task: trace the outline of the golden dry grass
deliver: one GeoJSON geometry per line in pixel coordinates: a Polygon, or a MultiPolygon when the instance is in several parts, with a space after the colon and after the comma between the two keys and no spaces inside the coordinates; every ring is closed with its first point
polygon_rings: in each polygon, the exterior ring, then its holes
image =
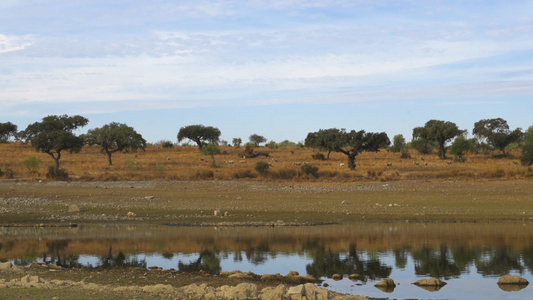
{"type": "MultiPolygon", "coordinates": [[[[449,163],[438,158],[437,154],[423,155],[411,150],[412,159],[401,159],[399,154],[383,150],[377,153],[367,152],[361,153],[356,159],[357,169],[351,172],[347,167],[340,166],[343,162],[347,166],[346,155],[332,152],[329,161],[312,160],[313,149],[301,148],[281,148],[275,149],[259,148],[255,150],[271,153],[269,158],[262,157],[245,160],[241,158],[245,148],[222,147],[223,154],[214,156],[218,167],[211,167],[211,157],[202,155],[196,147],[181,146],[169,149],[158,146],[148,146],[145,152],[129,153],[114,153],[112,166],[107,165],[107,158],[96,146],[87,146],[79,154],[63,153],[60,162],[60,167],[68,172],[71,179],[88,181],[155,180],[169,181],[174,180],[232,180],[237,179],[283,181],[341,181],[346,182],[362,180],[377,180],[382,181],[408,179],[459,179],[463,180],[533,178],[533,168],[521,166],[518,162],[519,151],[511,152],[510,158],[495,158],[491,155],[468,155],[465,163],[454,162],[449,163]],[[271,164],[267,176],[260,176],[253,167],[259,161],[265,161],[271,164]],[[305,162],[319,168],[319,177],[302,174],[301,167],[305,162]],[[388,162],[392,163],[392,167],[387,166],[388,162]]],[[[53,159],[46,154],[36,152],[30,145],[20,143],[0,144],[0,169],[13,171],[12,180],[44,180],[49,166],[53,165],[53,159]],[[37,174],[30,172],[23,164],[23,160],[33,155],[40,160],[37,174]]]]}

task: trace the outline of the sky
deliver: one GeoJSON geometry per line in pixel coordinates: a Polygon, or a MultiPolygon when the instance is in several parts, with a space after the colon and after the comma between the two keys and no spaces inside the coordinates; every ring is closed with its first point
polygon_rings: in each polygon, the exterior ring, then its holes
{"type": "Polygon", "coordinates": [[[241,138],[245,143],[251,134],[260,134],[270,141],[303,141],[309,132],[330,128],[387,132],[391,140],[394,135],[401,134],[409,141],[414,127],[422,126],[431,119],[450,121],[471,133],[474,123],[482,119],[505,118],[511,128],[526,129],[533,124],[533,1],[526,0],[221,0],[45,0],[0,0],[0,122],[13,122],[21,130],[49,115],[82,115],[90,120],[83,131],[116,122],[129,124],[149,142],[168,140],[175,142],[180,127],[197,124],[220,128],[223,141],[241,138]]]}

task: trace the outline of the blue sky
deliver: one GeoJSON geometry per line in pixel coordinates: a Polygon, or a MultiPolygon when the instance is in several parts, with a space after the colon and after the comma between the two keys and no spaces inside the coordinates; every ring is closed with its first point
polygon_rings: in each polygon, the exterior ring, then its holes
{"type": "Polygon", "coordinates": [[[91,121],[84,131],[112,122],[128,123],[152,143],[162,139],[175,141],[179,128],[193,123],[218,127],[226,141],[238,136],[247,142],[249,135],[256,133],[278,142],[284,140],[303,141],[308,132],[329,128],[341,128],[388,133],[389,138],[401,133],[410,141],[413,128],[433,119],[455,122],[461,128],[471,131],[474,123],[482,119],[502,117],[507,120],[512,129],[519,127],[525,129],[533,124],[533,1],[375,0],[193,0],[189,1],[87,0],[1,0],[0,8],[0,122],[14,122],[21,129],[47,115],[56,114],[83,115],[91,121]]]}

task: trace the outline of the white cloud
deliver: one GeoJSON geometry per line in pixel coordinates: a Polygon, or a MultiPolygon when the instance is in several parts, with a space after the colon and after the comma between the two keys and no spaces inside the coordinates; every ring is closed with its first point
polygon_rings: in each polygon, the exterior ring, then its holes
{"type": "Polygon", "coordinates": [[[12,36],[8,36],[1,34],[0,35],[0,54],[10,52],[22,50],[29,46],[33,44],[29,36],[20,37],[12,36]]]}

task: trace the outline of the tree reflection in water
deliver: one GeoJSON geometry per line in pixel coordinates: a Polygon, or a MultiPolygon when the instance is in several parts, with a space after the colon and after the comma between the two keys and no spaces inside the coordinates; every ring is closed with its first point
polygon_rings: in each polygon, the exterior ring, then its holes
{"type": "Polygon", "coordinates": [[[448,279],[459,276],[462,270],[460,270],[454,262],[447,246],[443,244],[439,249],[433,249],[425,247],[420,250],[412,252],[412,256],[415,263],[415,275],[428,275],[432,277],[448,279]]]}
{"type": "Polygon", "coordinates": [[[184,263],[180,260],[178,264],[178,269],[181,271],[198,271],[202,270],[213,274],[221,272],[220,260],[217,256],[216,252],[211,250],[203,250],[199,255],[198,259],[188,264],[184,263]]]}
{"type": "Polygon", "coordinates": [[[488,251],[483,251],[483,258],[476,261],[476,266],[479,273],[485,276],[494,276],[504,274],[508,274],[509,272],[514,270],[523,273],[524,268],[521,263],[520,254],[505,247],[499,247],[488,251]]]}
{"type": "Polygon", "coordinates": [[[107,256],[99,256],[99,262],[97,267],[108,268],[115,268],[119,267],[122,268],[133,267],[137,267],[146,268],[147,266],[146,260],[140,260],[133,256],[129,258],[121,251],[120,251],[115,255],[112,254],[112,246],[110,246],[107,256]]]}
{"type": "Polygon", "coordinates": [[[354,244],[351,244],[347,255],[341,258],[341,253],[327,250],[323,247],[317,247],[313,249],[308,249],[310,255],[313,259],[313,263],[307,265],[306,269],[307,273],[318,278],[323,277],[331,278],[333,274],[353,274],[355,273],[361,275],[362,282],[363,281],[378,279],[389,277],[392,270],[392,268],[381,263],[380,259],[376,258],[365,260],[361,260],[354,244]]]}

